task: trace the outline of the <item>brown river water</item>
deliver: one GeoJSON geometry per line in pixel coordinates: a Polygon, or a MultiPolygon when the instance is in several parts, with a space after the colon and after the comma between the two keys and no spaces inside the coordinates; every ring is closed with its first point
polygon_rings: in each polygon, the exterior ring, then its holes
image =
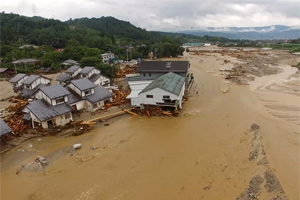
{"type": "Polygon", "coordinates": [[[48,200],[59,199],[66,200],[115,200],[119,199],[146,200],[206,199],[213,200],[236,199],[248,186],[250,181],[257,169],[257,163],[248,160],[251,149],[252,136],[249,132],[250,127],[254,122],[261,127],[266,154],[269,160],[270,166],[275,173],[289,199],[299,199],[299,126],[271,116],[259,102],[248,86],[228,85],[221,79],[206,71],[218,68],[218,62],[212,57],[206,57],[200,58],[205,62],[199,62],[199,56],[184,55],[191,63],[191,69],[195,77],[195,82],[191,90],[191,96],[184,105],[183,116],[175,118],[161,117],[148,117],[124,115],[109,120],[110,126],[99,125],[88,133],[77,137],[43,137],[39,143],[36,138],[25,142],[20,146],[26,151],[14,150],[1,155],[1,200],[37,199],[48,200]],[[26,172],[16,175],[16,171],[21,165],[33,161],[38,155],[45,156],[50,163],[43,172],[26,172]],[[76,143],[81,143],[83,147],[73,155],[65,152],[76,143]],[[222,93],[223,88],[230,88],[229,93],[222,93]],[[98,148],[92,151],[93,146],[98,148]],[[27,146],[33,144],[32,148],[27,146]]]}

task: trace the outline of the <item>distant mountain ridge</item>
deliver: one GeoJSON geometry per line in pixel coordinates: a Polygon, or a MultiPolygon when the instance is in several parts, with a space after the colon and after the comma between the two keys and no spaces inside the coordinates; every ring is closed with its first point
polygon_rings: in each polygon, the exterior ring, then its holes
{"type": "Polygon", "coordinates": [[[273,26],[253,27],[208,27],[198,30],[191,30],[181,31],[181,33],[191,34],[192,35],[199,36],[203,36],[207,35],[212,36],[216,36],[225,37],[231,39],[243,39],[258,40],[263,39],[261,40],[270,39],[295,39],[300,38],[300,27],[293,27],[282,25],[271,25],[273,26]]]}

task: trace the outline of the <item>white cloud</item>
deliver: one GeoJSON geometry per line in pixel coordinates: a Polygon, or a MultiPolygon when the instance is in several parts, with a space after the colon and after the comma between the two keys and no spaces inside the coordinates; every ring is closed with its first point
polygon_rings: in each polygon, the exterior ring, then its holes
{"type": "Polygon", "coordinates": [[[17,13],[28,16],[33,16],[33,5],[35,5],[37,14],[43,17],[50,18],[55,18],[64,21],[70,18],[112,16],[122,20],[129,21],[135,25],[148,30],[155,30],[170,31],[194,29],[199,29],[205,27],[234,27],[232,26],[245,27],[275,25],[280,24],[292,26],[298,26],[300,23],[300,5],[299,0],[200,0],[149,0],[147,1],[133,0],[43,0],[11,0],[0,2],[1,11],[17,13]]]}

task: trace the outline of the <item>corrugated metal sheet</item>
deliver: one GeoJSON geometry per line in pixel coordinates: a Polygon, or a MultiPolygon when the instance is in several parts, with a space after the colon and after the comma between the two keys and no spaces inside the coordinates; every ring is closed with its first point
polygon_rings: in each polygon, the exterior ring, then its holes
{"type": "Polygon", "coordinates": [[[152,82],[144,89],[139,93],[143,93],[152,90],[156,88],[159,88],[174,94],[177,95],[179,95],[182,88],[185,82],[185,78],[172,72],[167,73],[159,77],[152,82]]]}

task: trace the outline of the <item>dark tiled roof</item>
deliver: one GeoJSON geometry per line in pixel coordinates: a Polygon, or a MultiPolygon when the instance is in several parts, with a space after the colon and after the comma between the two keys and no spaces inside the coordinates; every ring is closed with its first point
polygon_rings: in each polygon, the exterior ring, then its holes
{"type": "Polygon", "coordinates": [[[0,68],[0,73],[1,73],[5,72],[8,68],[0,68]]]}
{"type": "Polygon", "coordinates": [[[26,79],[24,80],[23,84],[28,85],[26,84],[30,84],[40,77],[39,75],[31,75],[26,79]]]}
{"type": "Polygon", "coordinates": [[[80,68],[79,66],[75,65],[71,67],[64,73],[73,73],[80,68]]]}
{"type": "Polygon", "coordinates": [[[39,90],[41,88],[47,86],[44,84],[40,84],[33,89],[28,89],[24,88],[21,94],[22,97],[28,98],[32,98],[35,92],[39,90]]]}
{"type": "Polygon", "coordinates": [[[52,106],[48,104],[42,100],[34,100],[27,105],[27,109],[36,117],[42,122],[55,117],[68,113],[72,111],[72,109],[68,104],[64,103],[54,106],[52,106]]]}
{"type": "Polygon", "coordinates": [[[70,94],[70,92],[65,88],[61,85],[57,84],[56,85],[48,86],[40,88],[41,91],[47,95],[50,99],[54,99],[56,98],[65,96],[70,94]]]}
{"type": "Polygon", "coordinates": [[[14,77],[11,79],[10,78],[10,82],[15,83],[17,82],[24,77],[28,75],[20,73],[18,74],[14,77]]]}
{"type": "Polygon", "coordinates": [[[13,131],[12,130],[4,121],[3,121],[1,117],[0,118],[0,136],[7,134],[13,131]]]}
{"type": "Polygon", "coordinates": [[[81,79],[73,80],[70,82],[76,86],[76,87],[82,91],[89,89],[95,88],[96,86],[95,84],[88,79],[87,78],[83,78],[81,79]]]}
{"type": "Polygon", "coordinates": [[[96,83],[97,78],[98,80],[101,75],[99,74],[93,74],[89,79],[90,81],[94,83],[95,81],[96,83]]]}
{"type": "Polygon", "coordinates": [[[83,74],[87,74],[93,70],[94,68],[95,67],[91,67],[87,66],[88,67],[85,67],[78,73],[83,74]]]}
{"type": "Polygon", "coordinates": [[[98,85],[95,89],[95,93],[91,95],[86,96],[85,99],[92,103],[94,103],[113,97],[113,94],[103,87],[104,86],[98,85]]]}
{"type": "Polygon", "coordinates": [[[142,61],[138,67],[137,72],[141,73],[154,72],[175,72],[179,73],[180,72],[184,73],[188,72],[189,66],[189,62],[187,61],[142,61]]]}
{"type": "Polygon", "coordinates": [[[56,81],[63,82],[70,81],[72,78],[65,73],[62,73],[61,75],[57,77],[56,81]]]}
{"type": "Polygon", "coordinates": [[[180,93],[183,86],[185,82],[185,78],[172,72],[170,72],[168,73],[163,75],[159,77],[150,83],[147,87],[143,89],[140,93],[143,93],[152,90],[156,88],[160,88],[161,89],[169,92],[178,96],[180,93]]]}

